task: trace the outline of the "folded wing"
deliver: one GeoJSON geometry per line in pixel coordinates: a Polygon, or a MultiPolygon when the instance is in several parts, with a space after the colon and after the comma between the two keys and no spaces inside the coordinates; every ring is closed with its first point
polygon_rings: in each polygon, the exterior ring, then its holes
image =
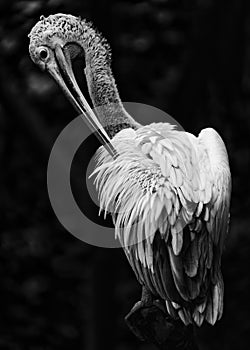
{"type": "Polygon", "coordinates": [[[167,311],[174,317],[180,317],[185,324],[194,322],[200,326],[205,318],[212,325],[221,317],[223,308],[223,282],[220,270],[220,262],[228,225],[230,194],[230,174],[225,146],[217,133],[212,129],[204,129],[197,138],[190,134],[175,130],[173,126],[165,123],[158,123],[142,127],[138,130],[126,129],[118,133],[112,141],[119,154],[114,161],[101,146],[98,156],[98,166],[96,170],[96,184],[99,190],[101,209],[113,215],[116,235],[120,241],[139,282],[144,285],[156,296],[166,300],[167,311]]]}

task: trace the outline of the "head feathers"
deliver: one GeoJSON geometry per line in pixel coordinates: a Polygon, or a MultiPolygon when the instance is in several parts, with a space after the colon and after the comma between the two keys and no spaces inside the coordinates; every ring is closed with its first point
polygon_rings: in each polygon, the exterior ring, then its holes
{"type": "Polygon", "coordinates": [[[40,19],[32,29],[29,35],[30,41],[29,49],[31,54],[40,46],[47,46],[53,49],[53,44],[56,42],[60,42],[63,47],[66,44],[75,42],[81,45],[85,51],[97,54],[105,55],[106,60],[110,62],[111,54],[109,45],[99,32],[93,28],[92,24],[81,18],[66,14],[60,14],[51,15],[47,17],[41,16],[40,19]]]}

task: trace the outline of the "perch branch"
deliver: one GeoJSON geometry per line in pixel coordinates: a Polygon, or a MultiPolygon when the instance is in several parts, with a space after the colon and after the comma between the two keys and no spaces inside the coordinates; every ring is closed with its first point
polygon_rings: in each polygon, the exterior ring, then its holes
{"type": "Polygon", "coordinates": [[[159,350],[198,350],[194,335],[194,330],[192,325],[186,326],[179,320],[172,319],[164,310],[165,307],[161,301],[155,300],[152,305],[146,306],[141,306],[139,309],[136,304],[125,318],[126,323],[132,332],[142,341],[150,342],[155,345],[159,350]]]}

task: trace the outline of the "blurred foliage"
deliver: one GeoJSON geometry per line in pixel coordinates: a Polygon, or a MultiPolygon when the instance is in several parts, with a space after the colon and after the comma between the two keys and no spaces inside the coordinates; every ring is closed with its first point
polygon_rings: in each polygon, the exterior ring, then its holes
{"type": "Polygon", "coordinates": [[[228,148],[233,177],[232,216],[231,230],[223,261],[223,268],[225,280],[225,311],[222,320],[214,327],[206,326],[197,331],[202,349],[244,349],[248,348],[250,331],[249,308],[250,224],[250,168],[249,145],[250,123],[250,32],[249,3],[245,0],[171,0],[131,1],[53,0],[27,1],[9,0],[0,2],[0,154],[2,167],[1,176],[1,250],[0,349],[56,350],[80,348],[88,350],[97,350],[106,348],[119,350],[132,349],[150,350],[152,346],[139,343],[124,325],[123,317],[140,297],[140,289],[122,251],[117,249],[103,249],[89,246],[71,236],[58,222],[50,206],[46,184],[46,168],[50,150],[57,136],[63,128],[75,115],[71,106],[51,79],[35,67],[29,57],[27,35],[40,16],[58,12],[72,13],[93,21],[95,25],[107,38],[113,50],[113,70],[123,100],[150,104],[169,112],[186,130],[197,134],[201,128],[212,126],[220,132],[228,148]]]}

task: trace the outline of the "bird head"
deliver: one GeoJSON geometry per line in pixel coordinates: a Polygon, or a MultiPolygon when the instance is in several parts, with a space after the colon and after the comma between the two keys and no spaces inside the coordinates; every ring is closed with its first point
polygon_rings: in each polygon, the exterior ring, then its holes
{"type": "Polygon", "coordinates": [[[31,58],[41,69],[51,74],[67,96],[76,107],[79,103],[79,99],[82,99],[81,93],[75,78],[72,67],[72,60],[79,56],[83,56],[85,51],[83,46],[84,28],[85,21],[82,22],[80,18],[71,15],[59,14],[47,16],[47,19],[43,15],[32,29],[29,35],[30,41],[29,50],[31,58]]]}
{"type": "Polygon", "coordinates": [[[49,72],[62,88],[62,78],[66,84],[74,78],[72,68],[72,61],[77,58],[86,58],[93,61],[97,65],[110,64],[111,55],[109,46],[106,41],[97,30],[94,30],[91,23],[81,18],[66,14],[59,13],[47,17],[41,16],[39,20],[32,29],[29,35],[30,41],[29,50],[31,58],[41,69],[49,72]]]}
{"type": "Polygon", "coordinates": [[[30,41],[29,50],[31,58],[41,69],[49,73],[63,90],[65,94],[78,112],[83,116],[91,130],[98,133],[98,137],[103,144],[110,143],[110,139],[105,131],[83,95],[76,80],[72,67],[72,61],[79,57],[84,57],[100,65],[100,62],[109,64],[110,53],[109,46],[99,33],[93,29],[91,24],[81,18],[70,15],[62,14],[56,14],[46,17],[42,16],[32,29],[29,35],[30,41]]]}
{"type": "Polygon", "coordinates": [[[31,58],[34,62],[40,66],[42,70],[49,70],[58,58],[57,55],[59,50],[61,49],[66,57],[67,55],[72,59],[83,55],[86,48],[84,48],[84,40],[87,36],[87,31],[91,29],[91,25],[80,18],[71,15],[61,14],[55,14],[47,17],[41,16],[40,19],[32,29],[29,35],[30,41],[29,50],[31,58]]]}

